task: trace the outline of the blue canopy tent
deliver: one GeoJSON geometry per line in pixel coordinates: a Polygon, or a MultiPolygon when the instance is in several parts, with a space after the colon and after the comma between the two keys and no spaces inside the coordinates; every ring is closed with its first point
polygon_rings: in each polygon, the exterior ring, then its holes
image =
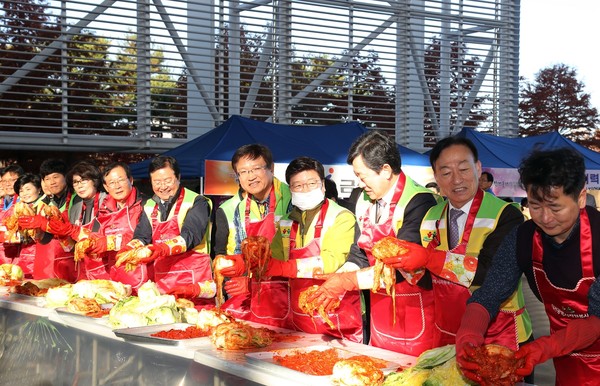
{"type": "MultiPolygon", "coordinates": [[[[269,147],[272,151],[275,162],[286,163],[299,156],[310,156],[325,164],[345,164],[349,148],[356,139],[368,130],[360,123],[354,122],[325,126],[299,126],[275,124],[246,118],[239,116],[233,116],[225,122],[209,132],[195,139],[168,151],[162,154],[176,158],[180,165],[182,178],[187,179],[197,178],[205,175],[205,160],[214,160],[229,161],[236,149],[245,144],[260,143],[269,147]]],[[[419,153],[399,145],[403,164],[412,165],[428,165],[427,157],[419,153]]],[[[150,159],[130,165],[134,178],[147,178],[150,159]]]]}
{"type": "Polygon", "coordinates": [[[600,154],[584,147],[564,137],[557,132],[553,132],[530,137],[508,138],[482,133],[466,127],[457,135],[468,138],[474,143],[478,150],[480,160],[484,168],[518,168],[521,160],[534,150],[547,150],[565,147],[569,147],[573,148],[582,154],[585,160],[586,168],[593,170],[600,170],[600,154]]]}

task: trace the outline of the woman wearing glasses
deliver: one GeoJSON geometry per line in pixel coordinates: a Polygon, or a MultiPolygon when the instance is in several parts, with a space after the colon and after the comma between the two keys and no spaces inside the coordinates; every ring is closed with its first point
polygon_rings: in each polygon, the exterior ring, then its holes
{"type": "MultiPolygon", "coordinates": [[[[107,195],[102,189],[102,175],[98,167],[87,161],[81,161],[73,166],[66,176],[68,185],[72,186],[75,194],[63,214],[64,220],[50,219],[48,225],[48,231],[56,236],[63,237],[69,237],[76,242],[80,241],[88,237],[90,233],[99,231],[100,224],[97,218],[99,213],[99,209],[107,195]]],[[[77,279],[88,278],[86,272],[82,272],[82,267],[85,271],[85,264],[78,264],[77,279]]]]}

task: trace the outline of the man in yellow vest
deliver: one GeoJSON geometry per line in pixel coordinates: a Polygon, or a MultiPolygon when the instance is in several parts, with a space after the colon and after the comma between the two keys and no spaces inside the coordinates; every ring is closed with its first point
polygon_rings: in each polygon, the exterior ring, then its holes
{"type": "MultiPolygon", "coordinates": [[[[348,161],[360,181],[359,186],[364,190],[356,204],[356,218],[361,231],[351,248],[347,262],[318,289],[311,300],[329,309],[348,291],[374,288],[374,269],[375,260],[371,252],[374,244],[387,236],[418,242],[420,238],[419,228],[423,217],[430,207],[436,204],[436,196],[428,189],[418,184],[402,171],[400,155],[393,139],[377,131],[371,131],[357,139],[349,151],[348,161]]],[[[396,274],[395,297],[387,294],[385,287],[370,295],[370,345],[416,356],[422,352],[433,347],[433,296],[430,290],[431,283],[429,275],[413,287],[401,275],[396,274]]]]}
{"type": "MultiPolygon", "coordinates": [[[[466,307],[466,301],[474,290],[482,284],[496,250],[507,233],[516,226],[523,222],[523,216],[516,207],[482,190],[479,186],[481,167],[476,147],[469,139],[455,136],[440,140],[430,152],[430,160],[436,181],[447,198],[428,211],[421,225],[421,244],[405,242],[408,252],[400,256],[388,258],[384,262],[410,274],[412,282],[427,271],[433,274],[433,288],[435,303],[436,347],[455,343],[455,337],[466,307]]],[[[485,342],[500,344],[516,350],[520,344],[528,340],[531,335],[531,323],[525,308],[520,284],[505,304],[488,331],[485,342]]]]}

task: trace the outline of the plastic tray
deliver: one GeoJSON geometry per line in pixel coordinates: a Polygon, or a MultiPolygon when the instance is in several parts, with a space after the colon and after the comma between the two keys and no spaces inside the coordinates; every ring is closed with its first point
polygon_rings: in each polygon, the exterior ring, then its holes
{"type": "Polygon", "coordinates": [[[116,336],[120,337],[128,341],[178,346],[200,346],[211,345],[209,337],[205,337],[185,339],[169,339],[152,336],[152,334],[162,331],[174,329],[183,330],[193,325],[194,324],[182,323],[175,323],[171,324],[166,324],[120,329],[113,330],[116,336]]]}

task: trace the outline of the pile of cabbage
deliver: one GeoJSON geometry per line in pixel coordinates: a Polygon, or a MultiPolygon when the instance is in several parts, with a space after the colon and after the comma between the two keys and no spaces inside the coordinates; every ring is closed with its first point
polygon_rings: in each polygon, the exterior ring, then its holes
{"type": "Polygon", "coordinates": [[[425,351],[419,356],[415,365],[400,372],[393,372],[387,375],[383,384],[385,386],[442,386],[446,385],[459,386],[468,386],[475,385],[470,380],[463,376],[457,365],[456,360],[455,345],[445,346],[425,351]]]}
{"type": "Polygon", "coordinates": [[[49,288],[46,294],[46,306],[51,308],[66,307],[70,300],[74,298],[80,298],[95,299],[98,304],[104,304],[115,303],[131,294],[131,286],[115,281],[96,279],[98,280],[81,280],[74,284],[67,284],[56,287],[49,288]]]}
{"type": "Polygon", "coordinates": [[[183,312],[177,305],[174,295],[161,295],[154,282],[149,281],[143,284],[138,290],[138,295],[126,297],[115,304],[110,311],[109,316],[109,324],[114,328],[127,328],[162,324],[179,323],[183,321],[183,312]]]}

